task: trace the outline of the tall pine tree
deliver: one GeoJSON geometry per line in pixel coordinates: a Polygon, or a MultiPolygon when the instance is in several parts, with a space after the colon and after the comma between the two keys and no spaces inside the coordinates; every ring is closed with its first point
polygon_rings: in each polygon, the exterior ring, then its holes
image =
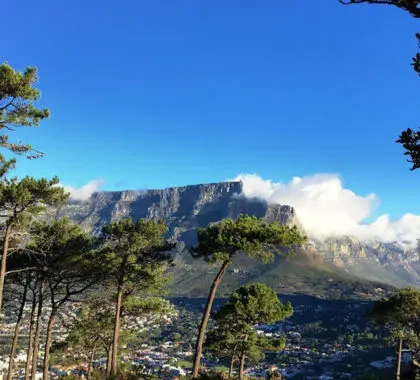
{"type": "Polygon", "coordinates": [[[250,257],[260,259],[264,262],[272,261],[275,254],[290,252],[290,248],[296,247],[304,243],[306,239],[296,226],[288,226],[275,223],[269,223],[253,216],[242,215],[236,220],[227,219],[203,229],[198,229],[198,245],[191,250],[194,257],[202,258],[210,264],[221,264],[219,271],[212,283],[197,337],[193,370],[192,374],[194,378],[198,377],[203,344],[206,330],[216,292],[221,281],[234,256],[242,253],[250,257]]]}
{"type": "Polygon", "coordinates": [[[144,295],[159,292],[165,283],[164,271],[170,259],[168,252],[174,247],[164,239],[167,228],[163,223],[150,220],[140,219],[135,223],[130,218],[106,225],[102,230],[103,248],[103,269],[106,274],[106,284],[115,291],[115,307],[113,340],[109,372],[113,375],[117,373],[119,364],[118,357],[121,317],[124,310],[124,306],[130,299],[135,302],[133,297],[140,293],[144,295]]]}

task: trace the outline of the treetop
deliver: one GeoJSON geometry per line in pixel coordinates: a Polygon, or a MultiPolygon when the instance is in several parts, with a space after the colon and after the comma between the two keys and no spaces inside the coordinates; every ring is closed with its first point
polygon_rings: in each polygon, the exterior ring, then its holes
{"type": "MultiPolygon", "coordinates": [[[[22,72],[16,71],[6,63],[0,64],[0,130],[6,131],[16,131],[16,127],[34,127],[38,126],[41,120],[49,117],[49,110],[38,108],[33,103],[40,99],[40,91],[33,86],[38,80],[36,67],[28,67],[22,72]]],[[[42,157],[43,153],[33,149],[30,145],[19,143],[13,143],[9,141],[9,136],[5,133],[0,134],[0,146],[5,148],[16,154],[23,155],[30,159],[42,157]]]]}
{"type": "Polygon", "coordinates": [[[301,245],[306,241],[306,237],[300,232],[297,226],[293,226],[281,225],[277,222],[269,223],[262,219],[252,216],[242,214],[236,220],[230,219],[225,219],[218,223],[207,227],[198,229],[198,245],[190,250],[194,257],[203,257],[207,262],[214,263],[224,261],[230,261],[236,253],[242,252],[251,257],[259,258],[266,262],[272,261],[275,253],[301,245]]]}

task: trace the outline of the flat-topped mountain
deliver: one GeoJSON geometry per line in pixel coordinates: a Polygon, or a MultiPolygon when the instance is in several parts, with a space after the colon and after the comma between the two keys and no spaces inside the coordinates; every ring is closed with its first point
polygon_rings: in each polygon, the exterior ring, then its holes
{"type": "Polygon", "coordinates": [[[96,192],[86,201],[71,201],[67,207],[59,211],[59,216],[67,216],[95,234],[99,233],[101,227],[106,223],[124,218],[130,217],[134,220],[141,218],[163,219],[169,227],[169,238],[184,241],[187,245],[195,243],[195,228],[204,227],[226,218],[237,218],[241,213],[263,217],[270,221],[277,221],[281,223],[297,223],[294,209],[290,206],[280,205],[268,205],[264,202],[256,199],[250,200],[241,195],[243,186],[241,182],[224,182],[218,183],[169,188],[161,190],[145,190],[102,192],[96,192]]]}
{"type": "MultiPolygon", "coordinates": [[[[259,199],[250,199],[243,196],[243,182],[223,182],[170,188],[159,190],[106,191],[93,193],[87,201],[72,201],[64,208],[58,211],[56,217],[66,216],[78,223],[95,235],[99,233],[102,226],[112,221],[130,217],[134,220],[141,218],[163,219],[169,227],[168,238],[179,241],[178,264],[186,265],[186,272],[193,266],[195,275],[209,271],[207,266],[195,263],[183,248],[196,243],[197,236],[196,231],[197,227],[205,227],[226,218],[237,218],[241,213],[253,215],[284,224],[299,224],[299,217],[291,206],[278,204],[270,205],[259,199]]],[[[302,251],[298,259],[291,259],[300,264],[296,267],[289,266],[289,271],[296,271],[301,274],[306,271],[308,267],[325,269],[327,265],[329,272],[345,273],[351,276],[399,286],[409,284],[420,284],[420,262],[417,250],[408,250],[396,243],[386,244],[375,241],[361,241],[353,237],[332,237],[322,240],[310,237],[310,242],[302,251]]],[[[236,274],[242,276],[240,281],[245,282],[255,279],[264,280],[270,278],[273,286],[278,288],[283,281],[280,277],[281,270],[279,261],[274,266],[265,266],[263,272],[259,271],[260,265],[249,261],[243,258],[236,263],[236,274]],[[261,276],[267,268],[271,268],[269,275],[261,276]]],[[[326,275],[324,271],[320,278],[326,275]]]]}

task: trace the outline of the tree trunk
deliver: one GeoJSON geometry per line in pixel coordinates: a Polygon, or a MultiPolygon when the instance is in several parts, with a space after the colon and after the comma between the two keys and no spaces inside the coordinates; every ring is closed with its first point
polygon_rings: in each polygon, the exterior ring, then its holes
{"type": "Polygon", "coordinates": [[[94,359],[95,354],[96,344],[94,344],[90,358],[88,368],[87,376],[87,380],[91,379],[90,378],[91,370],[92,370],[92,366],[94,359]]]}
{"type": "Polygon", "coordinates": [[[219,271],[212,284],[209,294],[207,302],[199,329],[199,332],[197,337],[192,375],[193,378],[197,378],[200,366],[200,363],[205,333],[209,318],[216,292],[221,280],[225,274],[226,270],[230,263],[230,261],[224,261],[219,271]]]}
{"type": "Polygon", "coordinates": [[[106,374],[109,375],[110,375],[111,364],[112,356],[112,344],[111,344],[108,349],[107,352],[107,357],[106,370],[106,374]]]}
{"type": "Polygon", "coordinates": [[[401,376],[401,360],[402,352],[403,340],[400,338],[398,342],[397,356],[396,367],[396,380],[400,380],[401,376]]]}
{"type": "Polygon", "coordinates": [[[34,380],[36,379],[37,362],[38,356],[39,345],[40,337],[41,325],[42,319],[41,321],[43,304],[44,291],[46,284],[44,280],[39,291],[37,316],[35,328],[35,335],[33,345],[32,362],[31,375],[31,379],[34,380]]]}
{"type": "Polygon", "coordinates": [[[112,350],[110,373],[112,375],[116,375],[117,373],[117,364],[119,339],[120,327],[120,318],[122,299],[122,291],[121,287],[118,288],[117,297],[116,310],[115,315],[114,330],[112,350]]]}
{"type": "Polygon", "coordinates": [[[234,355],[232,355],[230,362],[229,372],[228,374],[228,378],[231,379],[233,371],[234,365],[234,355]]]}
{"type": "Polygon", "coordinates": [[[27,297],[28,285],[30,284],[26,283],[23,291],[21,303],[18,313],[17,317],[16,326],[15,326],[13,339],[10,352],[8,371],[7,380],[12,380],[13,369],[16,350],[17,348],[20,329],[27,297]]]}
{"type": "Polygon", "coordinates": [[[6,229],[3,241],[3,245],[1,262],[0,267],[0,313],[1,315],[3,304],[3,299],[4,285],[6,273],[7,254],[9,249],[9,245],[10,235],[12,227],[11,223],[7,223],[6,229]]]}
{"type": "Polygon", "coordinates": [[[242,380],[243,378],[243,374],[245,361],[246,355],[245,356],[246,348],[246,343],[248,338],[248,334],[245,334],[243,341],[244,343],[243,349],[241,351],[240,361],[239,372],[239,379],[242,380]]]}
{"type": "Polygon", "coordinates": [[[57,308],[53,308],[50,315],[48,322],[46,335],[46,339],[44,352],[43,369],[43,380],[48,380],[49,376],[49,355],[52,342],[52,336],[53,328],[57,315],[57,308]]]}
{"type": "Polygon", "coordinates": [[[30,365],[32,357],[33,346],[34,334],[34,325],[35,321],[34,320],[37,301],[36,295],[34,290],[31,292],[33,293],[32,306],[30,318],[29,335],[28,341],[27,356],[25,367],[25,380],[29,380],[30,378],[30,365]]]}
{"type": "Polygon", "coordinates": [[[243,378],[244,367],[245,361],[245,355],[246,354],[242,353],[240,358],[239,375],[239,379],[242,380],[243,378]]]}

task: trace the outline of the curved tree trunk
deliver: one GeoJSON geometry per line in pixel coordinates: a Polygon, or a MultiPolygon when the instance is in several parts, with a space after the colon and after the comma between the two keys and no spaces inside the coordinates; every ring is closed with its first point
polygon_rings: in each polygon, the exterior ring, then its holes
{"type": "Polygon", "coordinates": [[[400,338],[398,342],[397,358],[396,367],[396,380],[400,380],[401,376],[401,360],[402,352],[403,340],[400,338]]]}
{"type": "Polygon", "coordinates": [[[215,296],[217,290],[221,280],[223,277],[230,263],[229,261],[224,261],[219,271],[212,284],[209,294],[206,306],[204,311],[197,338],[194,359],[194,364],[192,374],[193,378],[197,378],[200,366],[200,362],[202,353],[202,348],[207,325],[215,296]]]}
{"type": "Polygon", "coordinates": [[[34,380],[36,379],[37,361],[38,357],[39,343],[40,340],[41,322],[43,303],[44,291],[46,284],[44,280],[39,291],[37,316],[35,328],[35,335],[33,345],[32,362],[31,375],[31,379],[34,380]]]}
{"type": "Polygon", "coordinates": [[[246,343],[248,339],[248,334],[245,334],[244,339],[243,338],[244,345],[241,351],[240,359],[239,372],[239,379],[242,380],[243,378],[244,367],[246,355],[246,343]]]}
{"type": "Polygon", "coordinates": [[[57,308],[53,308],[50,315],[48,322],[46,335],[46,339],[44,352],[43,369],[43,380],[48,380],[49,376],[49,355],[52,342],[52,336],[53,328],[57,315],[57,308]]]}
{"type": "Polygon", "coordinates": [[[242,380],[243,378],[244,367],[245,361],[245,355],[246,354],[242,353],[240,358],[239,375],[239,379],[242,380]]]}
{"type": "Polygon", "coordinates": [[[0,313],[1,315],[3,304],[4,282],[5,282],[7,257],[8,252],[9,248],[9,243],[12,226],[12,224],[11,223],[7,223],[6,229],[3,241],[3,245],[1,262],[0,267],[0,313]]]}
{"type": "Polygon", "coordinates": [[[25,380],[29,380],[30,378],[30,367],[32,356],[33,347],[34,335],[34,326],[35,322],[34,320],[37,302],[36,294],[34,290],[32,292],[33,294],[32,305],[29,326],[29,333],[28,344],[26,361],[25,368],[25,380]]]}
{"type": "Polygon", "coordinates": [[[106,370],[106,374],[109,375],[110,373],[111,366],[112,354],[112,344],[111,344],[108,349],[107,352],[107,357],[106,370]]]}
{"type": "Polygon", "coordinates": [[[25,307],[27,296],[28,286],[27,282],[24,287],[23,293],[22,295],[21,304],[18,312],[16,324],[15,326],[13,339],[10,352],[9,361],[7,380],[12,380],[13,371],[14,363],[15,356],[18,343],[19,334],[25,307]]]}
{"type": "Polygon", "coordinates": [[[234,355],[232,355],[230,362],[229,372],[228,374],[228,378],[231,379],[233,371],[234,365],[234,355]]]}
{"type": "Polygon", "coordinates": [[[90,375],[92,370],[92,366],[94,359],[95,354],[96,344],[94,344],[90,358],[88,366],[87,378],[88,380],[90,379],[90,375]]]}
{"type": "Polygon", "coordinates": [[[118,347],[119,343],[120,323],[120,319],[122,299],[122,290],[119,286],[117,294],[117,299],[115,315],[114,330],[111,361],[110,370],[110,375],[117,375],[117,371],[118,347]]]}

